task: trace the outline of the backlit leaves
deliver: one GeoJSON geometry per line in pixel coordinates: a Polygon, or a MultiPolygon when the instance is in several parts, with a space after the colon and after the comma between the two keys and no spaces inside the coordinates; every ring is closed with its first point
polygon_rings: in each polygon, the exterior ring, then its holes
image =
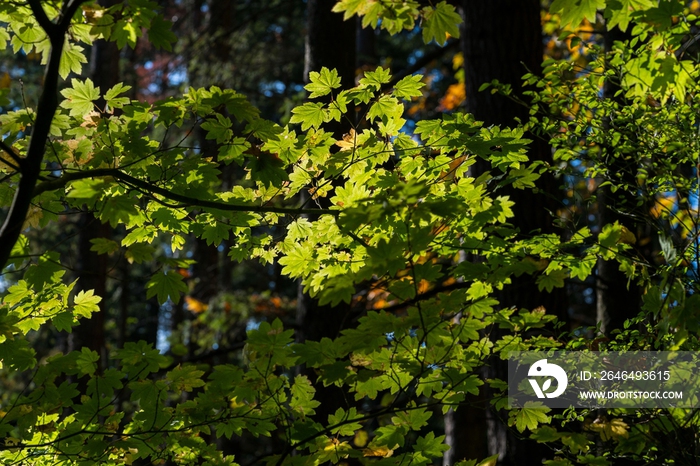
{"type": "Polygon", "coordinates": [[[180,298],[180,294],[187,291],[187,286],[183,281],[183,276],[172,270],[165,273],[158,273],[153,276],[146,285],[146,296],[150,298],[157,295],[158,302],[161,304],[165,303],[169,298],[175,303],[179,302],[180,298]]]}
{"type": "Polygon", "coordinates": [[[460,37],[459,25],[462,21],[460,16],[456,11],[454,6],[449,5],[445,0],[437,4],[435,8],[427,7],[423,8],[423,20],[422,29],[423,39],[425,43],[429,43],[431,40],[435,40],[439,45],[444,45],[449,36],[456,38],[460,37]]]}
{"type": "Polygon", "coordinates": [[[310,92],[309,98],[315,98],[327,95],[334,89],[340,87],[340,77],[339,77],[336,69],[330,70],[324,66],[320,72],[312,71],[309,74],[309,79],[310,83],[305,86],[305,89],[310,92]]]}
{"type": "Polygon", "coordinates": [[[605,8],[606,0],[554,0],[550,8],[550,12],[561,14],[561,25],[570,25],[574,27],[578,26],[585,18],[592,23],[595,23],[597,10],[605,8]]]}
{"type": "Polygon", "coordinates": [[[289,123],[301,123],[301,127],[302,131],[305,131],[312,127],[317,128],[323,123],[325,118],[324,109],[324,105],[321,103],[307,103],[292,110],[292,116],[289,123]]]}
{"type": "MultiPolygon", "coordinates": [[[[101,299],[91,289],[74,293],[58,251],[33,256],[36,229],[69,213],[87,209],[112,226],[112,237],[92,239],[91,250],[149,275],[144,294],[172,313],[185,292],[193,346],[201,325],[223,327],[223,318],[249,325],[248,339],[233,342],[233,364],[209,367],[207,354],[194,365],[176,360],[189,352],[179,343],[166,355],[144,342],[129,342],[110,353],[109,368],[100,368],[99,354],[87,349],[64,356],[44,355],[21,412],[1,413],[0,436],[16,431],[42,448],[5,449],[0,456],[18,463],[44,456],[48,461],[124,463],[161,461],[222,463],[214,437],[271,436],[290,456],[271,458],[281,464],[318,464],[364,457],[425,466],[446,452],[445,439],[430,430],[442,421],[434,418],[479,393],[484,382],[480,369],[489,357],[534,347],[557,348],[562,342],[533,332],[553,321],[552,310],[506,308],[495,297],[518,277],[531,274],[541,290],[552,291],[571,280],[588,281],[599,258],[619,261],[630,277],[645,264],[626,258],[643,239],[619,223],[579,230],[568,242],[557,235],[518,231],[512,224],[514,200],[504,188],[532,189],[551,166],[531,163],[523,128],[485,127],[468,114],[452,113],[405,128],[404,101],[422,96],[422,75],[407,76],[394,84],[389,69],[365,70],[356,88],[341,90],[338,72],[324,68],[309,74],[309,99],[327,98],[291,109],[290,127],[265,120],[241,93],[216,87],[200,88],[154,103],[132,101],[121,83],[104,93],[106,108],[95,107],[101,91],[89,80],[72,79],[53,123],[50,147],[38,189],[32,219],[16,249],[0,311],[0,359],[7,368],[22,371],[36,366],[36,356],[26,336],[34,339],[46,322],[63,332],[98,310],[101,299]],[[357,311],[337,337],[299,343],[293,330],[284,326],[278,297],[257,298],[270,308],[252,317],[246,305],[195,296],[202,277],[193,275],[188,248],[196,238],[211,246],[230,245],[229,258],[279,264],[283,276],[295,279],[321,304],[347,302],[357,311]],[[323,419],[316,419],[319,386],[338,386],[357,406],[340,408],[323,419]],[[186,139],[166,137],[169,131],[198,129],[216,146],[213,152],[186,139]],[[233,162],[241,177],[222,187],[222,166],[233,162]],[[324,125],[335,120],[347,125],[346,136],[333,135],[324,125]],[[468,168],[479,157],[488,171],[475,180],[468,168]],[[134,408],[130,413],[113,412],[116,397],[134,408]],[[308,194],[310,214],[298,210],[300,193],[308,194]],[[346,114],[361,107],[358,123],[346,114]],[[474,260],[460,260],[466,250],[474,260]],[[301,363],[310,371],[299,375],[301,363]],[[274,321],[267,312],[281,313],[274,321]]],[[[420,25],[425,42],[459,37],[460,16],[448,2],[342,0],[333,9],[394,33],[420,25]]],[[[106,8],[86,4],[70,37],[86,43],[99,36],[133,48],[145,33],[153,45],[171,50],[170,23],[155,12],[153,2],[135,1],[106,8]]],[[[694,87],[694,64],[665,47],[637,54],[619,68],[627,99],[656,94],[659,114],[682,102],[694,87]]],[[[507,423],[520,432],[531,430],[536,441],[561,442],[572,455],[587,454],[589,437],[620,443],[634,431],[621,419],[599,421],[582,433],[561,433],[541,426],[551,421],[545,408],[532,404],[509,411],[507,423]]],[[[609,27],[625,28],[640,17],[651,31],[672,26],[667,1],[655,9],[645,0],[556,0],[551,7],[566,22],[594,21],[598,10],[605,8],[609,27]]],[[[674,329],[673,342],[678,344],[698,327],[688,323],[699,299],[683,296],[682,285],[663,288],[649,282],[643,307],[674,329]]],[[[0,22],[16,22],[0,32],[0,47],[9,39],[18,51],[45,53],[49,42],[25,10],[11,13],[0,3],[0,22]]],[[[24,156],[35,112],[24,108],[0,116],[8,142],[24,156]]],[[[60,74],[80,73],[84,47],[68,42],[60,74]]],[[[578,143],[595,130],[568,135],[576,120],[554,123],[556,136],[578,143]]],[[[664,268],[680,262],[687,250],[663,240],[664,268]]],[[[0,207],[8,208],[14,196],[13,179],[0,188],[0,207]]],[[[654,157],[664,160],[683,148],[664,145],[654,157]]],[[[601,114],[605,105],[596,84],[590,91],[601,114]]],[[[562,81],[551,66],[545,90],[562,81]]],[[[671,222],[675,199],[657,219],[671,222]]],[[[633,189],[670,189],[666,181],[633,189]]],[[[662,120],[686,124],[678,114],[667,113],[662,120]]],[[[504,390],[503,382],[489,380],[492,391],[504,390]]],[[[495,396],[495,408],[505,408],[504,397],[495,396]]],[[[632,128],[626,134],[642,137],[647,132],[632,128]]],[[[609,120],[610,133],[622,122],[609,120]]],[[[47,2],[52,19],[60,13],[47,2]]],[[[12,173],[6,157],[3,172],[12,173]]]]}
{"type": "Polygon", "coordinates": [[[71,81],[71,88],[63,89],[61,93],[66,99],[61,104],[62,107],[70,110],[70,116],[82,116],[87,114],[94,109],[94,101],[100,97],[100,92],[99,87],[95,88],[93,83],[89,78],[82,82],[74,77],[71,81]]]}
{"type": "Polygon", "coordinates": [[[546,413],[552,410],[543,405],[539,402],[527,402],[523,408],[516,408],[510,411],[508,422],[510,426],[514,425],[519,432],[523,432],[526,430],[535,430],[542,423],[546,424],[550,422],[550,418],[546,413]]]}

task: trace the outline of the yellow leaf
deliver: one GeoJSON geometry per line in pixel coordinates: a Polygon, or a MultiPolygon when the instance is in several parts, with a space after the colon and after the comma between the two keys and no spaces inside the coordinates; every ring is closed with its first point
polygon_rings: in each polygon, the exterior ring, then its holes
{"type": "MultiPolygon", "coordinates": [[[[10,167],[16,167],[18,163],[4,151],[0,150],[0,170],[7,172],[15,171],[10,167]]],[[[13,153],[19,158],[19,154],[15,149],[10,147],[13,153]]]]}
{"type": "Polygon", "coordinates": [[[356,146],[356,141],[357,137],[354,129],[350,129],[350,131],[343,136],[342,140],[337,141],[335,145],[339,146],[341,151],[350,150],[354,149],[356,146]]]}
{"type": "Polygon", "coordinates": [[[668,216],[672,211],[673,208],[676,203],[676,197],[674,193],[669,195],[664,195],[656,199],[654,206],[650,210],[651,215],[656,218],[668,216]]]}
{"type": "Polygon", "coordinates": [[[11,78],[8,72],[5,72],[0,78],[0,89],[2,89],[9,88],[11,84],[11,78]]]}
{"type": "Polygon", "coordinates": [[[618,418],[615,418],[609,421],[605,417],[600,417],[588,425],[588,429],[595,432],[598,432],[604,442],[611,439],[616,440],[620,438],[628,438],[628,426],[625,422],[618,418]]]}
{"type": "Polygon", "coordinates": [[[208,309],[208,305],[190,296],[185,296],[185,301],[188,309],[192,312],[196,314],[202,313],[208,309]]]}
{"type": "Polygon", "coordinates": [[[368,439],[368,435],[367,431],[363,430],[358,430],[355,434],[354,439],[354,443],[357,447],[361,448],[365,446],[367,443],[368,439]]]}
{"type": "Polygon", "coordinates": [[[453,57],[452,61],[453,69],[457,70],[461,69],[464,64],[463,52],[457,52],[453,57]]]}
{"type": "Polygon", "coordinates": [[[363,449],[363,456],[368,457],[383,457],[387,458],[393,455],[394,450],[389,448],[385,446],[380,446],[378,447],[371,447],[363,449]]]}
{"type": "Polygon", "coordinates": [[[22,229],[29,227],[36,228],[39,226],[39,222],[43,216],[43,212],[41,208],[36,206],[32,205],[29,210],[25,219],[22,229]]]}
{"type": "Polygon", "coordinates": [[[367,357],[368,356],[356,353],[352,353],[350,356],[351,364],[354,366],[359,366],[361,367],[368,366],[372,363],[372,359],[367,357]]]}
{"type": "Polygon", "coordinates": [[[457,83],[449,86],[446,93],[440,101],[438,109],[443,111],[448,110],[452,110],[461,104],[466,100],[466,92],[465,87],[463,83],[457,83]]]}
{"type": "Polygon", "coordinates": [[[621,231],[620,242],[628,244],[632,244],[632,245],[636,243],[636,236],[628,229],[624,226],[622,226],[621,231]]]}
{"type": "Polygon", "coordinates": [[[479,462],[477,466],[494,466],[496,465],[498,461],[499,456],[498,454],[486,458],[480,462],[479,462]]]}

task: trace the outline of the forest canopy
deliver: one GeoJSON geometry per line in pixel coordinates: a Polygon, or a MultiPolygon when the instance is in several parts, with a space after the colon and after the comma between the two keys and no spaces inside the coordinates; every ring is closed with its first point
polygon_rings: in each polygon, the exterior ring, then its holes
{"type": "Polygon", "coordinates": [[[506,361],[511,351],[698,351],[700,299],[698,269],[699,3],[668,0],[441,1],[311,0],[303,2],[0,0],[0,463],[4,464],[114,464],[349,465],[696,464],[700,422],[694,409],[549,409],[539,402],[508,406],[506,361]]]}

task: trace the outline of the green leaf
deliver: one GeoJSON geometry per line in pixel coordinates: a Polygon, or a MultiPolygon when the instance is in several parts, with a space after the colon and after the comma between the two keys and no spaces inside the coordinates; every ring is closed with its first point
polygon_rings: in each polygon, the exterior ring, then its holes
{"type": "Polygon", "coordinates": [[[155,251],[154,247],[148,244],[141,243],[137,243],[128,247],[125,256],[129,263],[135,263],[139,264],[152,259],[155,251]]]}
{"type": "Polygon", "coordinates": [[[596,10],[605,8],[605,0],[555,0],[550,7],[550,12],[555,13],[560,15],[562,26],[570,25],[575,28],[582,22],[584,18],[591,22],[592,24],[596,22],[596,10]]]}
{"type": "Polygon", "coordinates": [[[360,15],[364,13],[364,9],[366,8],[367,0],[340,0],[333,6],[332,11],[337,13],[344,12],[344,16],[343,19],[346,20],[350,19],[354,15],[360,15]]]}
{"type": "Polygon", "coordinates": [[[45,287],[48,283],[56,283],[66,273],[60,262],[60,257],[58,253],[54,252],[49,252],[42,255],[38,260],[36,264],[31,265],[25,273],[24,278],[26,281],[34,290],[39,291],[45,287]]]}
{"type": "Polygon", "coordinates": [[[215,139],[217,143],[221,144],[229,142],[233,138],[233,133],[231,129],[232,123],[229,118],[217,113],[215,115],[215,119],[209,118],[208,120],[201,124],[201,128],[207,131],[206,139],[215,139]]]}
{"type": "Polygon", "coordinates": [[[318,407],[321,403],[314,399],[315,389],[307,377],[303,375],[297,375],[291,388],[292,400],[291,398],[290,407],[294,412],[298,413],[302,416],[309,416],[315,414],[314,408],[318,407]]]}
{"type": "Polygon", "coordinates": [[[445,437],[444,435],[436,438],[434,432],[430,432],[424,437],[418,437],[414,446],[414,451],[419,452],[427,457],[438,458],[442,458],[444,452],[450,449],[450,446],[444,443],[445,437]]]}
{"type": "Polygon", "coordinates": [[[167,374],[166,379],[170,381],[175,390],[189,392],[198,387],[204,386],[205,382],[202,378],[204,371],[198,369],[193,365],[187,365],[175,368],[167,374]]]}
{"type": "Polygon", "coordinates": [[[544,274],[539,276],[536,281],[539,289],[541,292],[545,288],[549,293],[555,288],[562,288],[565,284],[564,280],[567,278],[568,274],[567,270],[554,270],[548,274],[544,274]]]}
{"type": "Polygon", "coordinates": [[[172,31],[172,22],[166,20],[160,15],[155,15],[152,20],[149,28],[148,29],[148,36],[151,43],[154,47],[164,49],[168,51],[172,51],[172,44],[177,41],[177,36],[172,31]]]}
{"type": "Polygon", "coordinates": [[[21,371],[33,368],[36,364],[35,351],[31,348],[28,340],[21,338],[13,338],[0,343],[0,368],[5,367],[21,371]]]}
{"type": "Polygon", "coordinates": [[[87,292],[81,291],[74,297],[74,311],[76,316],[90,318],[91,314],[100,310],[98,304],[103,299],[99,296],[94,296],[94,290],[88,290],[87,292]]]}
{"type": "Polygon", "coordinates": [[[540,443],[550,443],[559,440],[563,434],[559,433],[553,427],[547,426],[542,426],[533,431],[530,438],[535,440],[540,443]]]}
{"type": "Polygon", "coordinates": [[[7,47],[7,43],[11,38],[9,34],[5,28],[0,28],[0,50],[5,50],[7,47]]]}
{"type": "Polygon", "coordinates": [[[97,361],[99,361],[99,357],[98,353],[89,349],[90,348],[83,347],[78,357],[76,362],[78,368],[82,374],[89,375],[93,376],[97,368],[97,361]]]}
{"type": "Polygon", "coordinates": [[[609,31],[611,29],[617,25],[621,31],[626,31],[633,14],[636,11],[652,8],[653,4],[651,0],[608,0],[605,12],[605,18],[607,19],[606,26],[609,31]]]}
{"type": "Polygon", "coordinates": [[[251,147],[250,143],[243,138],[239,137],[236,137],[230,142],[219,145],[218,160],[228,165],[232,162],[235,162],[242,165],[244,160],[243,153],[251,147]]]}
{"type": "Polygon", "coordinates": [[[413,97],[421,97],[422,93],[420,89],[425,86],[425,83],[421,82],[423,75],[410,75],[412,76],[407,76],[400,80],[394,87],[393,95],[399,98],[410,100],[413,97]]]}
{"type": "Polygon", "coordinates": [[[95,88],[93,83],[89,78],[82,82],[75,78],[71,80],[71,87],[63,90],[60,92],[66,99],[61,104],[62,107],[70,110],[70,115],[80,117],[85,116],[95,108],[93,102],[101,97],[99,87],[95,88]]]}
{"type": "Polygon", "coordinates": [[[381,89],[382,85],[387,84],[391,81],[391,75],[389,70],[379,66],[375,70],[371,71],[366,71],[363,78],[360,79],[359,83],[361,87],[372,87],[376,90],[381,89]]]}
{"type": "Polygon", "coordinates": [[[188,291],[187,285],[183,282],[183,276],[172,270],[165,273],[159,273],[153,276],[146,285],[147,293],[147,299],[157,295],[159,304],[163,304],[170,298],[174,303],[178,303],[180,299],[180,294],[188,291]]]}
{"type": "Polygon", "coordinates": [[[114,252],[119,249],[119,244],[114,241],[107,238],[94,238],[89,241],[92,243],[90,250],[98,253],[99,254],[109,254],[114,252]]]}
{"type": "Polygon", "coordinates": [[[272,155],[261,151],[258,157],[252,160],[249,165],[250,173],[252,179],[260,182],[265,186],[281,186],[283,182],[288,181],[289,177],[287,173],[284,169],[284,162],[272,155]]]}
{"type": "Polygon", "coordinates": [[[302,131],[305,131],[312,127],[319,128],[324,121],[324,105],[321,103],[307,103],[292,110],[292,116],[290,120],[291,124],[301,123],[302,131]]]}
{"type": "Polygon", "coordinates": [[[108,90],[105,95],[105,100],[108,106],[112,108],[121,108],[125,105],[130,104],[130,99],[127,97],[116,97],[119,95],[129,91],[132,87],[119,82],[118,84],[108,90]]]}
{"type": "Polygon", "coordinates": [[[332,90],[341,86],[341,81],[336,69],[330,70],[324,66],[320,72],[312,71],[309,74],[310,83],[303,87],[311,93],[308,98],[315,98],[324,96],[332,92],[332,90]]]}
{"type": "Polygon", "coordinates": [[[230,233],[230,227],[224,223],[219,221],[213,221],[215,223],[206,225],[203,230],[202,236],[200,237],[206,241],[207,245],[218,245],[224,240],[228,240],[230,233]]]}
{"type": "Polygon", "coordinates": [[[28,283],[24,280],[20,280],[19,282],[9,287],[8,292],[3,299],[3,303],[8,305],[13,306],[21,301],[34,295],[33,291],[28,287],[28,283]]]}
{"type": "Polygon", "coordinates": [[[535,431],[540,423],[549,423],[551,418],[545,414],[550,411],[550,408],[545,407],[541,402],[526,402],[524,408],[511,410],[509,417],[509,425],[511,426],[515,425],[516,429],[522,433],[527,429],[535,431]]]}
{"type": "Polygon", "coordinates": [[[83,47],[70,43],[72,42],[67,41],[62,54],[59,69],[59,75],[65,80],[71,72],[78,74],[82,74],[82,64],[87,63],[87,60],[83,52],[83,47]]]}
{"type": "Polygon", "coordinates": [[[125,19],[121,19],[117,21],[110,36],[110,41],[116,41],[117,45],[120,49],[128,44],[132,49],[135,48],[138,38],[142,36],[141,27],[137,26],[134,22],[130,21],[130,17],[125,19]]]}
{"type": "Polygon", "coordinates": [[[447,39],[448,34],[456,39],[460,37],[459,25],[462,21],[461,17],[456,11],[454,6],[450,5],[445,1],[441,1],[435,8],[427,7],[423,8],[423,22],[422,26],[423,32],[423,41],[427,44],[433,39],[440,45],[444,45],[447,39]]]}

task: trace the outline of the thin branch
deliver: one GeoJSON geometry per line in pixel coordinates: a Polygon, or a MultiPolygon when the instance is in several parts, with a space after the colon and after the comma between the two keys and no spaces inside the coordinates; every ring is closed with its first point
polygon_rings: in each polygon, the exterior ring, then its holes
{"type": "MultiPolygon", "coordinates": [[[[4,141],[0,140],[0,149],[3,151],[15,161],[18,167],[11,167],[14,169],[20,173],[23,164],[23,160],[13,151],[11,147],[7,145],[4,141]]],[[[7,160],[3,162],[7,164],[7,160]]]]}
{"type": "Polygon", "coordinates": [[[60,61],[62,56],[66,33],[73,15],[85,0],[70,0],[64,3],[60,23],[56,24],[49,20],[39,0],[28,0],[29,5],[37,21],[49,37],[51,44],[44,76],[43,87],[38,103],[34,125],[25,159],[23,159],[22,172],[12,204],[0,229],[0,270],[4,268],[19,237],[28,211],[30,207],[34,192],[41,173],[41,167],[44,157],[52,120],[58,107],[58,88],[60,61]]]}
{"type": "Polygon", "coordinates": [[[379,312],[383,311],[386,312],[391,312],[417,304],[424,300],[431,298],[441,293],[470,287],[472,283],[470,282],[456,282],[449,285],[442,286],[431,289],[421,294],[417,294],[414,298],[402,301],[395,304],[373,310],[379,312]]]}
{"type": "Polygon", "coordinates": [[[33,198],[45,192],[59,189],[65,187],[68,183],[81,179],[103,177],[114,177],[147,193],[156,194],[181,204],[177,208],[188,207],[192,206],[215,209],[225,211],[252,212],[262,213],[266,212],[297,215],[304,214],[313,215],[328,214],[338,216],[340,211],[324,209],[309,209],[271,206],[230,204],[223,202],[199,199],[178,194],[126,174],[117,169],[106,168],[83,171],[65,174],[60,178],[39,184],[34,190],[33,198]]]}

